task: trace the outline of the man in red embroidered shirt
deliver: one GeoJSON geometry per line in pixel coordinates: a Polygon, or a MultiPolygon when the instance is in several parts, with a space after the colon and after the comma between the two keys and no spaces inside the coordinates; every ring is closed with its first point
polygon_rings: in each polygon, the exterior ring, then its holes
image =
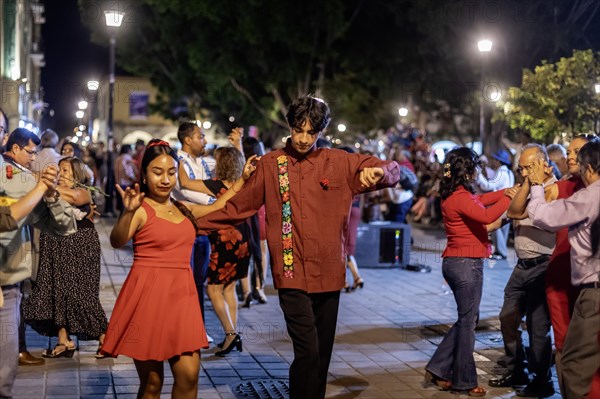
{"type": "Polygon", "coordinates": [[[284,149],[274,151],[262,157],[255,172],[242,189],[223,209],[199,220],[201,234],[239,223],[254,214],[262,205],[266,205],[266,233],[271,259],[272,274],[293,346],[295,356],[290,369],[290,399],[317,399],[325,397],[326,379],[335,335],[340,291],[345,285],[345,244],[351,202],[354,195],[395,185],[399,179],[399,165],[393,161],[382,161],[376,157],[349,153],[334,149],[317,149],[315,144],[330,121],[329,107],[322,99],[306,96],[298,99],[290,105],[287,115],[291,135],[284,149]]]}

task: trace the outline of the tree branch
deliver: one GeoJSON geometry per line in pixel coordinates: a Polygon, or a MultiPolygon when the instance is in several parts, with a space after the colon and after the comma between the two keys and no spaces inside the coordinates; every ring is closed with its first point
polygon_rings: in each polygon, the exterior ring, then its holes
{"type": "Polygon", "coordinates": [[[287,128],[286,124],[279,120],[274,118],[258,104],[248,90],[247,90],[238,83],[235,78],[230,78],[230,82],[234,89],[247,99],[252,105],[255,108],[263,115],[276,124],[282,127],[287,128]]]}

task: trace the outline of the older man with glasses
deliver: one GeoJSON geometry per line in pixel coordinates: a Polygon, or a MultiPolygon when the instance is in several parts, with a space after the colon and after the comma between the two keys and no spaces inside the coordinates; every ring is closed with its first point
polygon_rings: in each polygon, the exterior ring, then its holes
{"type": "MultiPolygon", "coordinates": [[[[28,226],[33,226],[52,234],[67,235],[76,231],[76,224],[72,207],[60,198],[59,192],[53,189],[57,181],[58,169],[51,166],[50,171],[43,174],[44,179],[50,178],[49,187],[44,196],[44,200],[39,203],[27,217],[18,222],[18,227],[14,231],[0,233],[0,284],[5,304],[0,309],[0,381],[0,398],[12,397],[12,388],[16,374],[17,364],[22,363],[23,354],[31,356],[28,352],[22,353],[19,336],[25,330],[19,331],[20,319],[21,283],[32,276],[33,267],[37,261],[36,246],[32,245],[33,236],[28,226]]],[[[19,128],[12,132],[7,142],[7,149],[0,160],[0,195],[10,200],[19,200],[36,187],[38,183],[35,176],[29,169],[36,155],[40,140],[36,135],[25,129],[19,128]]],[[[32,360],[39,363],[39,359],[29,359],[31,365],[32,360]]]]}

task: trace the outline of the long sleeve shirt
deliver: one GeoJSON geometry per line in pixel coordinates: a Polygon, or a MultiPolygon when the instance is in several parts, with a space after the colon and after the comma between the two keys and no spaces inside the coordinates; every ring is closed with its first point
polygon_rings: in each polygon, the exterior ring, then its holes
{"type": "Polygon", "coordinates": [[[568,198],[546,203],[543,186],[532,186],[531,191],[531,200],[527,208],[529,216],[535,226],[553,232],[568,227],[568,237],[571,248],[570,254],[571,262],[571,283],[575,286],[598,281],[598,274],[600,270],[600,259],[592,254],[591,239],[591,227],[600,213],[600,180],[578,191],[568,198]]]}
{"type": "Polygon", "coordinates": [[[496,221],[508,208],[510,204],[510,198],[504,195],[503,190],[477,196],[468,191],[464,187],[460,187],[442,202],[442,213],[447,239],[447,245],[441,257],[487,258],[491,253],[491,245],[489,241],[486,225],[496,221]]]}
{"type": "MultiPolygon", "coordinates": [[[[33,236],[28,226],[33,226],[51,234],[68,235],[76,232],[76,223],[73,213],[73,207],[63,200],[50,203],[43,199],[27,217],[18,222],[16,230],[0,233],[0,285],[13,285],[32,276],[33,265],[37,263],[37,257],[36,246],[32,244],[33,236]]],[[[37,183],[31,172],[11,161],[4,162],[0,158],[0,195],[15,199],[19,199],[35,187],[37,183]],[[7,172],[8,167],[12,168],[12,174],[7,172]]]]}
{"type": "MultiPolygon", "coordinates": [[[[194,157],[190,154],[181,150],[177,153],[179,161],[183,166],[190,179],[208,180],[213,176],[215,168],[215,160],[207,157],[194,157]]],[[[181,188],[178,180],[173,193],[174,198],[181,201],[188,201],[196,204],[205,205],[212,203],[216,198],[208,194],[181,188]]]]}
{"type": "Polygon", "coordinates": [[[335,291],[343,288],[345,281],[345,246],[352,198],[357,194],[395,185],[399,180],[399,165],[393,161],[383,161],[375,157],[358,154],[351,154],[335,149],[312,149],[303,156],[297,153],[288,142],[286,148],[268,153],[258,162],[257,169],[237,195],[230,200],[224,208],[198,220],[201,233],[237,224],[256,213],[262,205],[266,206],[266,232],[275,287],[279,289],[299,289],[310,293],[335,291]],[[292,241],[294,278],[284,276],[282,221],[282,199],[280,194],[279,173],[277,158],[287,154],[292,226],[292,241]],[[384,171],[384,176],[373,188],[362,187],[359,180],[360,171],[368,167],[381,167],[384,171]]]}

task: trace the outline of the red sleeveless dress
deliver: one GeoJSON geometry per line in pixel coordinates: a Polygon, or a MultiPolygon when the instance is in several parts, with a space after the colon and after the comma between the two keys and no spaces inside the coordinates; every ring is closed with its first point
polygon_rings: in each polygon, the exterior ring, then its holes
{"type": "Polygon", "coordinates": [[[186,352],[190,352],[209,347],[190,263],[192,249],[196,234],[193,224],[187,218],[179,223],[174,223],[158,217],[151,206],[143,201],[142,205],[147,214],[147,222],[133,237],[134,251],[133,265],[119,294],[108,326],[102,352],[110,356],[124,355],[137,360],[154,360],[163,361],[186,352]]]}

